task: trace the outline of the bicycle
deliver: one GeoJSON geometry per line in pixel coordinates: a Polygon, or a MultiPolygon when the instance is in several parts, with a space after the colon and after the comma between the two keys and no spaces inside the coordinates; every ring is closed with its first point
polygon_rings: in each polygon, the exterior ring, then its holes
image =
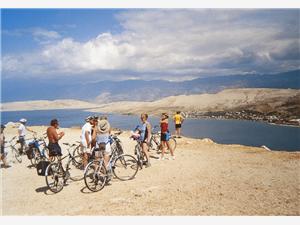
{"type": "Polygon", "coordinates": [[[75,157],[71,154],[69,149],[75,146],[76,144],[71,145],[67,143],[62,143],[70,147],[67,150],[68,154],[65,156],[61,158],[56,156],[57,160],[58,161],[52,160],[51,159],[52,162],[48,165],[46,169],[45,174],[46,183],[48,187],[52,192],[57,193],[61,191],[69,178],[73,181],[79,181],[83,179],[83,166],[82,164],[77,162],[76,157],[80,157],[79,156],[75,156],[75,157]],[[63,167],[62,162],[65,158],[68,158],[68,160],[65,168],[63,167]]]}
{"type": "MultiPolygon", "coordinates": [[[[157,125],[153,127],[151,132],[151,136],[149,144],[149,149],[154,150],[155,150],[159,153],[161,149],[161,132],[159,131],[155,131],[159,126],[157,125]]],[[[169,142],[170,147],[175,151],[175,150],[177,146],[177,142],[175,138],[174,137],[170,137],[169,142]]]]}
{"type": "Polygon", "coordinates": [[[121,151],[113,147],[109,162],[108,163],[108,168],[107,170],[104,161],[104,150],[98,150],[100,157],[92,161],[86,166],[84,174],[84,179],[86,187],[91,191],[96,192],[102,190],[107,182],[109,182],[113,176],[122,181],[125,181],[133,179],[137,173],[138,169],[137,162],[135,158],[131,155],[121,153],[121,151]]]}
{"type": "Polygon", "coordinates": [[[46,144],[45,139],[42,137],[38,139],[36,136],[34,136],[33,141],[31,141],[25,151],[30,162],[31,162],[32,166],[36,167],[37,164],[42,160],[48,160],[49,151],[46,144]],[[41,149],[42,145],[44,147],[41,149]]]}
{"type": "Polygon", "coordinates": [[[19,143],[18,139],[14,144],[13,141],[18,137],[17,136],[13,137],[10,141],[8,141],[10,149],[11,147],[12,152],[14,155],[17,161],[17,162],[21,163],[22,161],[22,157],[23,153],[21,149],[19,148],[18,150],[16,147],[17,143],[18,145],[19,143]]]}

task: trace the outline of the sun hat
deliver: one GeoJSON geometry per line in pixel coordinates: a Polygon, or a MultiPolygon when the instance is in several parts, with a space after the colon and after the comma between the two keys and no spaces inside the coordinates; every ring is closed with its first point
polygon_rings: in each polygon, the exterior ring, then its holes
{"type": "Polygon", "coordinates": [[[23,118],[19,120],[19,122],[24,123],[26,123],[28,121],[24,118],[23,118]]]}
{"type": "Polygon", "coordinates": [[[99,120],[98,123],[98,129],[100,133],[108,133],[110,129],[110,125],[108,121],[103,119],[101,120],[99,120]]]}

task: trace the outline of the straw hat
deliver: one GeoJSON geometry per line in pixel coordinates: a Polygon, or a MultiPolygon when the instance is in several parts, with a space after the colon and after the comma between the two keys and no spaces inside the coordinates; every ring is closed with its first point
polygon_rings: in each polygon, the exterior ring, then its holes
{"type": "Polygon", "coordinates": [[[106,120],[99,120],[98,123],[98,129],[100,133],[108,133],[110,129],[110,125],[108,121],[106,120]]]}

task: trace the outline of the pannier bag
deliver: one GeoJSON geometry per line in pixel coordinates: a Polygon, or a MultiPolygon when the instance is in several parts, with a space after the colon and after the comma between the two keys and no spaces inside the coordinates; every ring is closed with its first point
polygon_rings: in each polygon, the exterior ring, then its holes
{"type": "Polygon", "coordinates": [[[33,155],[34,148],[29,147],[29,148],[25,150],[25,152],[27,156],[27,157],[29,160],[34,158],[34,153],[33,155]]]}
{"type": "Polygon", "coordinates": [[[50,163],[49,161],[41,161],[37,164],[36,168],[37,170],[37,174],[40,176],[45,176],[46,169],[47,167],[50,163]]]}

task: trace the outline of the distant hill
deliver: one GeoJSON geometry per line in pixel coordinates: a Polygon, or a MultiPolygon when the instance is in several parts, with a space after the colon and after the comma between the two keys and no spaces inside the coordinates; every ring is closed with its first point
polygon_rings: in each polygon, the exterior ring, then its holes
{"type": "Polygon", "coordinates": [[[110,81],[103,81],[87,83],[80,81],[73,81],[68,78],[62,78],[55,80],[2,80],[2,102],[36,100],[74,99],[97,102],[132,101],[154,101],[169,96],[208,93],[216,93],[225,89],[240,88],[261,88],[300,89],[300,70],[276,74],[246,75],[217,76],[204,78],[200,78],[188,81],[178,82],[173,82],[157,80],[148,81],[140,80],[110,81]],[[51,87],[55,86],[55,90],[51,87]]]}
{"type": "Polygon", "coordinates": [[[285,114],[288,116],[295,116],[298,118],[300,114],[300,90],[284,89],[273,89],[253,88],[243,89],[227,89],[215,94],[180,95],[167,97],[153,102],[135,102],[129,101],[115,102],[106,104],[102,104],[93,109],[89,109],[89,111],[96,112],[113,112],[125,114],[138,114],[142,112],[158,115],[163,112],[173,113],[178,110],[188,112],[196,111],[197,112],[211,112],[226,111],[247,110],[251,110],[263,113],[280,113],[285,114]]]}

